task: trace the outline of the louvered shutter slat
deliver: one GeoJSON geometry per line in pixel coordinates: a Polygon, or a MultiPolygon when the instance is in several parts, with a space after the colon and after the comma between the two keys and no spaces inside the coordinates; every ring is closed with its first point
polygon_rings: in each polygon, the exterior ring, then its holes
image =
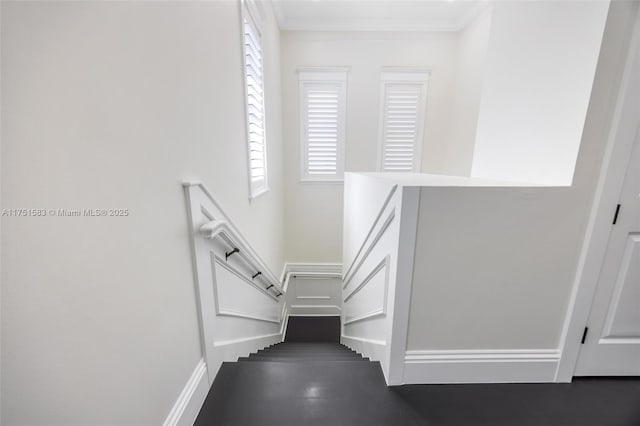
{"type": "Polygon", "coordinates": [[[254,24],[250,19],[246,18],[244,22],[245,73],[247,100],[247,111],[249,150],[249,165],[252,190],[266,187],[266,167],[264,97],[263,62],[261,44],[261,37],[254,24]]]}
{"type": "Polygon", "coordinates": [[[337,173],[338,159],[338,133],[339,125],[338,121],[339,111],[339,87],[325,87],[321,88],[307,87],[305,95],[306,101],[306,140],[306,170],[309,175],[319,174],[324,175],[337,173]]]}
{"type": "Polygon", "coordinates": [[[409,172],[415,170],[416,155],[421,119],[419,115],[421,111],[422,91],[423,83],[411,83],[407,84],[385,84],[383,93],[382,132],[381,165],[382,171],[409,172]]]}

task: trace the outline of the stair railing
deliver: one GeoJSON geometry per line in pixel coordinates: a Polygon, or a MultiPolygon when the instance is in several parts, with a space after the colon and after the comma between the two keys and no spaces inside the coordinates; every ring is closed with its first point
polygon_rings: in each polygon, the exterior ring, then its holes
{"type": "Polygon", "coordinates": [[[264,291],[276,297],[281,297],[284,293],[278,282],[270,278],[268,273],[263,273],[259,260],[253,256],[252,251],[244,242],[243,238],[237,234],[233,227],[225,220],[213,220],[200,227],[200,231],[203,236],[208,239],[217,239],[231,250],[226,252],[225,257],[227,261],[233,256],[243,262],[249,270],[254,271],[249,277],[253,282],[262,282],[264,291]]]}

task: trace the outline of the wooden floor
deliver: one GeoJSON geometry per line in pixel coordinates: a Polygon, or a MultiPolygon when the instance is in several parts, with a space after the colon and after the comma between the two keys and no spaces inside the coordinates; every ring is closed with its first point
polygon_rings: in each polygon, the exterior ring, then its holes
{"type": "Polygon", "coordinates": [[[458,425],[465,426],[640,426],[640,379],[577,379],[571,384],[416,385],[386,387],[379,363],[371,361],[335,342],[335,333],[339,333],[339,322],[327,319],[296,319],[292,316],[285,341],[232,363],[223,363],[196,422],[196,426],[214,425],[241,426],[301,426],[305,425],[334,426],[458,425]],[[302,330],[314,326],[314,332],[307,335],[302,330]],[[317,342],[305,342],[310,335],[316,336],[317,342]]]}

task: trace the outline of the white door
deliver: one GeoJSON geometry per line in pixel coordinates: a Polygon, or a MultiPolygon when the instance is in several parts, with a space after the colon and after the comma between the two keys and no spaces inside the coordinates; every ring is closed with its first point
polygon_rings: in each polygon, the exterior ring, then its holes
{"type": "Polygon", "coordinates": [[[575,376],[620,375],[640,375],[640,135],[636,131],[636,138],[621,192],[617,217],[613,225],[616,207],[612,205],[612,228],[594,299],[589,316],[586,334],[580,352],[575,372],[575,376]]]}

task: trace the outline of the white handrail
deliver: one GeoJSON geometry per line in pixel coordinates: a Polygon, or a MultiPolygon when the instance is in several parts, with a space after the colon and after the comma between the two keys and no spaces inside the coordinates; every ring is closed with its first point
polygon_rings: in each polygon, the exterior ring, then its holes
{"type": "Polygon", "coordinates": [[[230,243],[233,242],[234,247],[240,248],[245,262],[257,272],[262,272],[259,276],[265,283],[267,282],[281,293],[285,293],[280,282],[276,276],[262,259],[253,249],[230,218],[226,214],[214,197],[204,184],[198,180],[184,180],[182,184],[185,188],[197,185],[223,216],[217,220],[214,220],[200,227],[200,233],[205,232],[205,237],[212,232],[216,235],[223,233],[230,243]]]}
{"type": "Polygon", "coordinates": [[[269,274],[262,271],[260,265],[260,261],[252,256],[252,249],[243,243],[244,239],[235,235],[235,230],[224,220],[213,220],[200,227],[200,231],[205,238],[212,239],[219,238],[223,240],[232,250],[239,249],[239,252],[233,254],[233,256],[242,259],[246,265],[250,267],[254,274],[250,279],[255,280],[259,279],[266,284],[264,291],[271,291],[275,290],[276,296],[284,294],[283,289],[277,281],[269,279],[269,274]]]}

